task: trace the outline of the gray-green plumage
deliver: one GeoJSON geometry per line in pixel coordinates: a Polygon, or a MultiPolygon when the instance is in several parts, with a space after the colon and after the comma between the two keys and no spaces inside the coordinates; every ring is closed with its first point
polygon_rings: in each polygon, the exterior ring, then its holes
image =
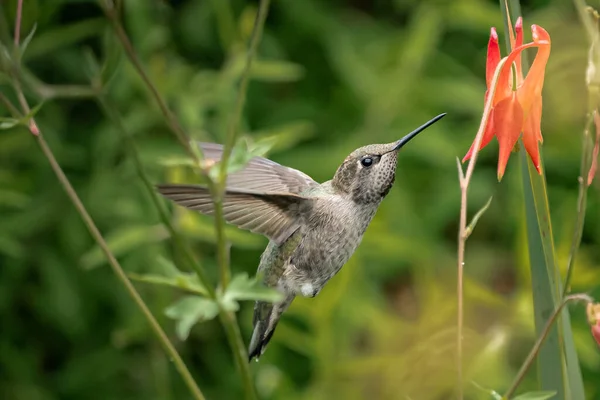
{"type": "MultiPolygon", "coordinates": [[[[261,157],[255,157],[243,169],[228,176],[226,193],[223,202],[225,220],[243,229],[262,234],[271,240],[262,255],[258,269],[266,285],[277,289],[285,295],[284,300],[275,304],[257,301],[254,310],[254,329],[249,348],[249,358],[260,357],[269,341],[282,314],[297,295],[314,297],[348,260],[361,242],[364,233],[382,201],[394,183],[398,150],[415,135],[444,116],[442,114],[398,141],[386,144],[367,145],[352,152],[339,167],[332,180],[319,184],[303,173],[261,157]]],[[[194,185],[158,185],[159,193],[183,206],[210,215],[214,211],[210,194],[205,187],[194,185]]],[[[217,161],[221,159],[222,147],[216,144],[200,143],[205,158],[217,161]]]]}

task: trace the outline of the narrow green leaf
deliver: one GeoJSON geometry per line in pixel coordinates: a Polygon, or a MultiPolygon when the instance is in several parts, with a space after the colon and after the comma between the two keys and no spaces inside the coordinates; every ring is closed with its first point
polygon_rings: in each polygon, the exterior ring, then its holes
{"type": "MultiPolygon", "coordinates": [[[[113,253],[116,257],[130,252],[146,244],[151,243],[160,242],[168,237],[168,233],[162,225],[153,226],[143,225],[138,226],[126,226],[119,228],[107,235],[107,242],[113,253]]],[[[102,265],[107,262],[99,246],[95,246],[84,254],[81,259],[82,266],[87,269],[91,269],[102,265]]]]}
{"type": "MultiPolygon", "coordinates": [[[[569,398],[575,400],[586,400],[585,392],[579,359],[576,349],[570,319],[570,314],[568,308],[565,307],[561,314],[561,319],[565,356],[566,368],[568,383],[569,398]]],[[[561,294],[563,288],[559,288],[561,294]]]]}
{"type": "Polygon", "coordinates": [[[32,118],[33,118],[42,107],[44,103],[43,101],[32,108],[31,109],[26,115],[21,118],[21,122],[25,123],[26,124],[32,118]]]}
{"type": "MultiPolygon", "coordinates": [[[[545,178],[539,175],[528,159],[524,151],[520,151],[522,181],[524,189],[530,264],[532,283],[536,332],[540,333],[549,317],[561,300],[559,296],[563,292],[560,271],[556,263],[551,221],[545,178]]],[[[541,389],[556,390],[558,399],[568,398],[574,400],[585,400],[583,381],[570,324],[569,311],[565,307],[559,321],[552,329],[538,356],[538,380],[541,389]]],[[[509,1],[513,20],[521,15],[520,0],[500,0],[500,6],[507,30],[508,17],[506,5],[509,1]]],[[[528,69],[527,55],[523,54],[524,71],[528,69]]],[[[509,35],[505,35],[507,48],[510,49],[509,35]]],[[[543,152],[540,148],[541,160],[543,160],[543,152]]]]}
{"type": "MultiPolygon", "coordinates": [[[[248,162],[253,158],[259,156],[265,156],[276,142],[276,138],[272,137],[268,137],[255,141],[247,137],[244,137],[237,141],[233,149],[230,157],[228,163],[227,173],[230,174],[243,169],[248,162]]],[[[210,170],[209,174],[213,180],[218,180],[220,168],[214,167],[210,170]]]]}
{"type": "MultiPolygon", "coordinates": [[[[554,251],[544,181],[530,163],[524,150],[519,151],[521,162],[521,172],[523,184],[526,220],[528,244],[534,306],[534,314],[536,334],[539,337],[548,319],[558,304],[557,299],[558,292],[555,286],[555,270],[554,251]]],[[[566,391],[563,378],[563,362],[562,349],[559,337],[559,331],[556,325],[551,330],[537,357],[538,373],[538,380],[540,389],[557,391],[559,399],[565,398],[566,391]]]]}
{"type": "Polygon", "coordinates": [[[200,284],[195,274],[182,274],[176,277],[167,277],[156,274],[139,274],[131,273],[127,275],[133,280],[146,283],[168,286],[180,289],[201,295],[207,295],[206,288],[200,284]]]}
{"type": "Polygon", "coordinates": [[[282,300],[283,296],[281,293],[274,289],[266,287],[258,277],[250,278],[244,273],[235,276],[229,284],[225,293],[219,297],[224,308],[230,311],[237,311],[239,307],[238,301],[249,300],[254,300],[272,302],[276,302],[282,300]]]}
{"type": "Polygon", "coordinates": [[[261,60],[255,59],[250,72],[250,76],[254,79],[270,82],[291,82],[296,81],[302,78],[304,74],[304,69],[301,65],[285,61],[267,60],[261,60]]]}
{"type": "Polygon", "coordinates": [[[481,391],[482,391],[490,395],[491,395],[493,400],[503,400],[503,397],[497,392],[491,389],[486,388],[480,385],[473,381],[472,380],[472,385],[474,386],[481,391]]]}
{"type": "Polygon", "coordinates": [[[536,391],[532,392],[528,392],[520,395],[514,398],[513,400],[546,400],[551,398],[555,396],[557,392],[551,391],[536,391]]]}
{"type": "Polygon", "coordinates": [[[167,156],[158,158],[158,163],[166,167],[175,167],[179,166],[194,167],[195,165],[194,160],[189,157],[181,156],[167,156]]]}
{"type": "Polygon", "coordinates": [[[20,124],[20,120],[12,118],[3,118],[3,119],[0,123],[0,130],[5,130],[10,129],[20,124]]]}
{"type": "Polygon", "coordinates": [[[161,257],[157,260],[162,270],[162,274],[141,274],[129,273],[128,276],[132,279],[140,282],[173,287],[197,294],[206,296],[208,293],[205,286],[202,285],[198,278],[197,274],[193,273],[185,273],[178,270],[170,261],[161,257]]]}
{"type": "Polygon", "coordinates": [[[107,85],[117,73],[121,64],[123,59],[122,54],[122,50],[115,35],[108,31],[103,35],[103,43],[104,53],[106,56],[102,63],[101,74],[101,82],[105,85],[107,85]]]}
{"type": "Polygon", "coordinates": [[[22,58],[22,56],[25,52],[35,33],[37,28],[37,24],[35,22],[33,26],[33,27],[29,34],[25,37],[20,46],[20,55],[22,58]]]}
{"type": "Polygon", "coordinates": [[[102,32],[107,24],[105,18],[96,18],[79,21],[71,24],[64,24],[54,29],[46,30],[37,35],[35,40],[28,46],[28,50],[23,59],[31,59],[49,54],[61,48],[65,48],[73,44],[80,42],[86,38],[95,36],[102,32]]]}
{"type": "Polygon", "coordinates": [[[465,234],[468,238],[473,231],[478,221],[483,215],[487,210],[491,204],[493,197],[494,196],[491,196],[484,206],[476,213],[472,220],[467,227],[465,234]]]}
{"type": "Polygon", "coordinates": [[[180,340],[186,340],[193,325],[199,322],[212,319],[218,315],[219,309],[217,303],[210,299],[196,296],[188,296],[181,299],[177,302],[169,307],[165,311],[165,315],[170,318],[177,320],[176,333],[180,340]]]}

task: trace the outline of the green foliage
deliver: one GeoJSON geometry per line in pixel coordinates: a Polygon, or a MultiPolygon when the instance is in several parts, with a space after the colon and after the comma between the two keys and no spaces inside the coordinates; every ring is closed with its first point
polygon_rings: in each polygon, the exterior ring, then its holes
{"type": "Polygon", "coordinates": [[[514,398],[514,400],[545,400],[550,399],[556,396],[556,392],[541,391],[538,391],[534,392],[530,392],[522,394],[514,398]]]}
{"type": "Polygon", "coordinates": [[[204,296],[208,295],[206,288],[200,283],[196,274],[192,273],[184,273],[180,271],[169,261],[161,257],[158,260],[162,267],[162,274],[129,274],[130,278],[137,281],[158,285],[168,286],[204,296]]]}
{"type": "MultiPolygon", "coordinates": [[[[402,399],[429,400],[451,398],[455,387],[455,251],[459,196],[454,159],[465,154],[480,122],[484,90],[485,47],[490,26],[503,24],[497,4],[486,0],[357,2],[353,1],[276,0],[252,72],[241,131],[254,144],[274,138],[269,157],[325,182],[351,150],[368,143],[391,142],[441,111],[449,115],[401,151],[396,184],[382,205],[355,256],[315,299],[298,298],[283,317],[261,363],[251,365],[261,399],[402,399]]],[[[215,304],[208,301],[161,223],[155,207],[138,178],[132,156],[116,123],[90,96],[91,74],[138,147],[141,162],[152,183],[198,181],[183,163],[164,164],[164,160],[183,160],[185,152],[172,135],[138,75],[133,71],[102,12],[94,2],[26,0],[22,39],[38,25],[24,55],[24,90],[31,104],[45,103],[35,116],[56,156],[115,253],[168,333],[188,338],[177,346],[208,399],[240,399],[243,391],[224,333],[214,316],[215,304]],[[86,60],[90,52],[99,61],[95,72],[86,60]]],[[[0,132],[0,397],[14,399],[182,399],[188,395],[146,325],[107,268],[84,269],[105,263],[22,123],[0,132]]],[[[496,144],[481,152],[470,190],[469,215],[473,215],[493,195],[494,199],[469,238],[465,268],[465,378],[502,392],[510,383],[536,336],[519,167],[512,159],[501,185],[496,183],[496,144]]],[[[245,55],[245,46],[256,8],[247,1],[132,1],[124,1],[124,24],[148,74],[193,140],[224,143],[245,55]]],[[[545,0],[527,4],[524,23],[544,26],[554,38],[546,78],[543,125],[546,178],[556,246],[556,266],[564,276],[575,213],[582,123],[586,108],[584,78],[588,48],[571,2],[545,0]]],[[[250,339],[253,298],[276,299],[253,279],[266,239],[228,227],[234,278],[220,300],[237,311],[245,344],[250,339]]],[[[597,183],[589,191],[588,216],[571,288],[598,295],[600,276],[600,199],[597,183]]],[[[212,219],[170,205],[174,227],[186,238],[214,284],[217,280],[212,219]]],[[[600,356],[581,312],[573,307],[570,320],[588,399],[600,397],[600,356]]],[[[3,2],[0,38],[10,43],[16,1],[3,2]]],[[[535,370],[527,376],[519,392],[537,390],[535,370]]],[[[0,80],[0,91],[16,104],[14,93],[5,80],[0,80]]],[[[467,399],[491,398],[475,389],[466,392],[467,399]]],[[[6,123],[11,114],[0,105],[0,115],[6,123]]],[[[231,163],[239,165],[245,158],[234,156],[231,163]]]]}
{"type": "Polygon", "coordinates": [[[248,300],[252,300],[272,302],[276,302],[282,300],[283,298],[281,293],[271,288],[267,288],[258,277],[253,278],[249,278],[247,274],[237,274],[232,280],[224,293],[220,296],[219,301],[226,310],[231,311],[236,311],[239,309],[239,305],[238,301],[248,300]]]}
{"type": "Polygon", "coordinates": [[[165,314],[169,317],[177,320],[176,331],[180,340],[186,340],[193,325],[199,322],[212,319],[218,315],[219,308],[217,303],[210,299],[194,296],[187,296],[170,306],[165,310],[165,314]]]}

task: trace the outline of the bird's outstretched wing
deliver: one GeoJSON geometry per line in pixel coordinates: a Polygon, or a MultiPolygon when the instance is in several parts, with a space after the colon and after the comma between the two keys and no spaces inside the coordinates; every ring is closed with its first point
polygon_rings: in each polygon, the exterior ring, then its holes
{"type": "MultiPolygon", "coordinates": [[[[246,230],[261,234],[280,245],[296,231],[313,206],[314,199],[290,193],[268,192],[264,193],[241,189],[227,189],[224,198],[223,205],[224,217],[227,222],[246,230]]],[[[158,191],[164,196],[189,209],[198,211],[211,216],[214,212],[214,205],[209,190],[205,187],[197,185],[163,184],[157,186],[158,191]]]]}
{"type": "MultiPolygon", "coordinates": [[[[311,177],[298,170],[284,166],[273,161],[262,157],[254,157],[248,163],[245,168],[228,175],[227,184],[227,188],[244,189],[259,192],[270,192],[299,194],[306,189],[318,185],[311,177]]],[[[219,144],[198,142],[198,144],[201,148],[205,158],[217,161],[220,161],[223,151],[223,146],[219,144]]]]}

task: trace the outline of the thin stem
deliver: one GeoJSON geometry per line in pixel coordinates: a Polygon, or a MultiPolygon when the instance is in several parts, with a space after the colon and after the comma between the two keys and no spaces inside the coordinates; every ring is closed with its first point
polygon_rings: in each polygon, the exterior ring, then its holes
{"type": "Polygon", "coordinates": [[[229,0],[212,0],[212,4],[217,20],[217,26],[222,47],[227,50],[230,50],[233,43],[237,40],[236,33],[235,23],[232,10],[231,5],[229,0]]]}
{"type": "Polygon", "coordinates": [[[551,329],[560,314],[560,313],[567,303],[574,301],[582,301],[587,303],[593,303],[593,299],[589,296],[584,294],[575,294],[564,297],[562,301],[549,318],[545,326],[513,381],[511,385],[502,398],[505,399],[509,399],[514,393],[524,378],[526,374],[532,365],[551,329]]]}
{"type": "Polygon", "coordinates": [[[262,36],[262,33],[268,12],[270,0],[261,0],[252,33],[245,66],[242,74],[233,114],[230,121],[228,132],[220,164],[220,170],[219,181],[217,185],[218,193],[213,194],[215,202],[215,226],[218,245],[217,256],[220,272],[220,284],[224,291],[229,284],[231,272],[229,267],[228,248],[224,234],[224,229],[223,206],[222,202],[226,184],[228,162],[239,132],[239,126],[246,98],[246,95],[252,63],[262,36]]]}
{"type": "Polygon", "coordinates": [[[242,377],[244,388],[244,394],[247,400],[256,400],[256,394],[248,360],[248,356],[244,342],[237,322],[235,313],[227,311],[221,308],[221,312],[219,315],[221,322],[224,327],[226,335],[232,349],[236,365],[242,377]]]}
{"type": "Polygon", "coordinates": [[[580,175],[578,178],[579,186],[578,190],[577,211],[572,240],[567,263],[567,271],[562,296],[566,296],[570,289],[570,284],[574,268],[574,263],[582,238],[585,219],[588,186],[586,180],[590,162],[589,158],[590,148],[589,131],[594,119],[594,115],[597,111],[593,111],[589,114],[583,134],[582,141],[582,156],[580,166],[580,175]]]}
{"type": "Polygon", "coordinates": [[[178,249],[184,256],[189,267],[197,274],[201,284],[205,287],[210,298],[216,299],[215,291],[206,273],[200,264],[195,258],[188,246],[184,244],[183,240],[173,226],[171,222],[170,218],[158,197],[153,185],[150,181],[144,170],[135,141],[131,137],[127,131],[120,117],[118,112],[108,101],[104,95],[98,95],[97,100],[107,116],[121,133],[131,153],[138,176],[143,183],[154,205],[157,210],[163,224],[165,225],[178,249]]]}
{"type": "MultiPolygon", "coordinates": [[[[197,261],[189,248],[179,234],[174,228],[167,213],[158,198],[151,182],[145,173],[134,141],[128,133],[117,111],[110,104],[104,96],[99,96],[98,100],[107,115],[121,132],[126,141],[132,155],[137,173],[149,193],[163,223],[167,228],[171,235],[178,249],[184,256],[188,265],[195,271],[198,276],[200,281],[206,289],[210,298],[216,299],[216,293],[201,265],[197,261]]],[[[220,319],[230,344],[246,389],[246,395],[250,400],[255,398],[251,376],[247,362],[247,356],[244,343],[234,315],[221,308],[220,319]]]]}
{"type": "MultiPolygon", "coordinates": [[[[150,325],[152,330],[171,359],[194,398],[198,400],[204,400],[204,397],[180,355],[168,338],[166,334],[152,314],[139,294],[127,277],[124,271],[110,250],[107,244],[74,189],[71,185],[39,130],[34,134],[42,151],[48,160],[59,181],[88,228],[92,236],[97,242],[112,268],[117,277],[121,282],[131,297],[142,312],[150,325]]],[[[24,113],[28,114],[30,110],[24,96],[20,90],[20,86],[15,84],[15,88],[24,113]]],[[[30,125],[37,127],[37,125],[32,117],[30,125]]]]}
{"type": "Polygon", "coordinates": [[[21,117],[21,113],[20,112],[10,101],[1,91],[0,93],[0,100],[8,110],[15,118],[19,118],[21,117]]]}
{"type": "Polygon", "coordinates": [[[489,92],[478,131],[473,146],[473,151],[467,169],[466,174],[463,175],[462,168],[458,164],[459,172],[459,180],[461,192],[461,200],[458,239],[457,290],[458,314],[457,329],[457,362],[458,400],[463,400],[463,384],[462,355],[463,351],[462,342],[463,338],[464,308],[463,302],[464,294],[464,269],[465,249],[467,237],[467,212],[468,190],[483,137],[489,118],[500,72],[507,59],[502,59],[496,68],[492,81],[490,85],[489,92]]]}
{"type": "MultiPolygon", "coordinates": [[[[131,283],[120,265],[110,250],[107,244],[73,188],[55,158],[51,150],[41,134],[36,136],[38,143],[49,162],[58,179],[88,228],[90,232],[102,250],[113,270],[131,297],[142,312],[149,323],[156,336],[169,356],[194,398],[198,400],[204,400],[204,397],[178,352],[168,338],[166,334],[152,314],[135,288],[131,283]]],[[[26,108],[23,111],[28,112],[26,108]]]]}
{"type": "MultiPolygon", "coordinates": [[[[597,28],[589,17],[587,10],[588,7],[585,0],[573,0],[576,8],[582,21],[587,34],[589,41],[593,42],[594,38],[597,37],[597,28]]],[[[600,47],[600,43],[594,43],[595,47],[600,47]]]]}
{"type": "MultiPolygon", "coordinates": [[[[128,293],[142,312],[150,325],[154,333],[169,356],[191,393],[194,399],[199,400],[205,399],[183,360],[135,288],[127,277],[124,271],[110,250],[106,242],[57,161],[54,155],[32,117],[30,123],[30,129],[62,186],[107,259],[117,277],[121,282],[128,293]]],[[[30,108],[21,88],[19,81],[16,77],[13,82],[22,111],[26,115],[30,113],[30,108]]],[[[20,31],[22,0],[18,0],[15,34],[15,47],[19,45],[18,31],[20,31]]]]}
{"type": "Polygon", "coordinates": [[[270,0],[261,0],[252,33],[245,66],[241,78],[239,89],[237,94],[235,106],[233,115],[230,121],[227,138],[225,144],[221,164],[220,179],[222,183],[225,179],[227,171],[227,164],[236,141],[239,131],[239,126],[245,102],[251,67],[256,53],[257,48],[262,36],[263,29],[269,9],[270,0]]]}
{"type": "MultiPolygon", "coordinates": [[[[158,105],[169,127],[196,163],[200,166],[200,161],[188,142],[187,137],[181,126],[146,73],[119,19],[116,8],[109,0],[100,0],[101,5],[112,24],[116,34],[134,68],[140,76],[158,105]]],[[[247,354],[235,316],[220,307],[220,320],[223,325],[239,371],[244,383],[245,394],[248,399],[256,398],[253,382],[247,361],[247,354]]],[[[215,215],[218,245],[221,250],[221,260],[228,264],[228,259],[222,255],[227,253],[227,244],[225,240],[222,207],[216,206],[219,200],[215,194],[219,192],[217,186],[212,180],[208,178],[208,185],[215,203],[215,215]],[[220,214],[216,211],[220,209],[220,214]]],[[[206,176],[205,171],[201,172],[206,176]]]]}
{"type": "Polygon", "coordinates": [[[142,79],[145,85],[151,93],[172,132],[173,132],[187,151],[195,158],[195,153],[191,152],[186,134],[177,119],[169,108],[157,89],[148,76],[136,53],[134,48],[118,17],[117,8],[112,2],[112,0],[100,0],[100,4],[108,18],[112,24],[116,34],[122,45],[128,58],[142,79]]]}
{"type": "Polygon", "coordinates": [[[21,19],[22,21],[22,6],[23,0],[18,0],[17,4],[16,17],[15,23],[14,38],[14,42],[15,48],[18,48],[20,41],[21,19]]]}
{"type": "MultiPolygon", "coordinates": [[[[597,117],[597,111],[596,109],[599,95],[596,81],[588,79],[588,97],[589,107],[588,117],[582,137],[582,156],[580,164],[580,174],[578,178],[578,189],[577,212],[569,256],[567,263],[567,271],[563,293],[563,297],[569,292],[574,266],[574,262],[581,242],[585,220],[587,196],[588,186],[587,177],[592,161],[592,148],[593,144],[590,140],[590,129],[597,117]]],[[[583,23],[587,31],[590,44],[589,56],[588,63],[597,67],[597,55],[600,54],[599,45],[598,21],[595,17],[591,17],[588,12],[584,1],[576,0],[574,2],[583,23]]]]}

